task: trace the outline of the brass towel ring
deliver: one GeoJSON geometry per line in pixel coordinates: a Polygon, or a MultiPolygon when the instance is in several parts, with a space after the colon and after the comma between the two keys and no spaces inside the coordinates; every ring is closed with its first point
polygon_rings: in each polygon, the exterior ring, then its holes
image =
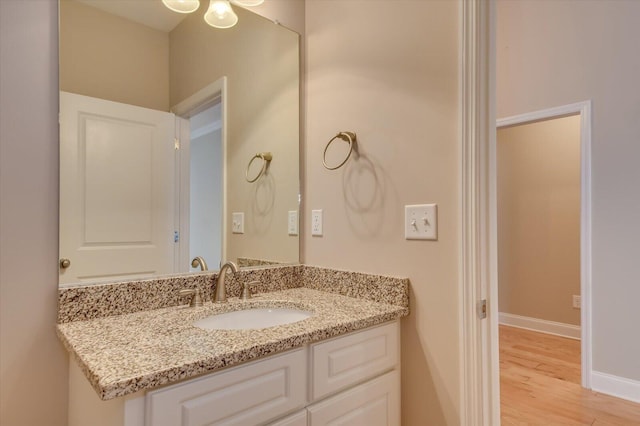
{"type": "Polygon", "coordinates": [[[335,170],[343,166],[347,162],[351,155],[355,147],[356,139],[356,135],[354,132],[350,132],[340,132],[329,141],[326,146],[324,150],[323,157],[323,164],[326,169],[331,170],[335,170]],[[326,154],[329,147],[332,143],[332,142],[338,138],[341,139],[349,143],[349,151],[347,155],[341,163],[336,166],[331,166],[327,165],[326,160],[326,154]]]}
{"type": "Polygon", "coordinates": [[[258,180],[266,171],[268,166],[271,161],[273,156],[270,152],[261,152],[254,155],[250,161],[247,166],[246,172],[245,174],[247,182],[252,183],[258,180]],[[252,163],[258,158],[263,160],[262,168],[259,173],[252,179],[249,178],[249,170],[252,163]]]}

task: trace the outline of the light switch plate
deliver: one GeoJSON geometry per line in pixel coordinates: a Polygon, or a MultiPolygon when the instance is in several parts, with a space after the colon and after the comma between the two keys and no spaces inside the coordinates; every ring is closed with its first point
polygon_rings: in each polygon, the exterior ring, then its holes
{"type": "Polygon", "coordinates": [[[294,236],[298,235],[298,212],[296,211],[288,211],[288,235],[294,236]]]}
{"type": "Polygon", "coordinates": [[[244,213],[242,212],[233,212],[232,215],[232,233],[237,234],[243,234],[244,232],[244,213]]]}
{"type": "Polygon", "coordinates": [[[423,204],[421,205],[405,205],[405,221],[404,225],[405,229],[405,239],[414,240],[437,240],[437,204],[423,204]]]}
{"type": "Polygon", "coordinates": [[[312,210],[311,227],[311,232],[312,236],[323,236],[323,212],[320,208],[320,210],[312,210]]]}

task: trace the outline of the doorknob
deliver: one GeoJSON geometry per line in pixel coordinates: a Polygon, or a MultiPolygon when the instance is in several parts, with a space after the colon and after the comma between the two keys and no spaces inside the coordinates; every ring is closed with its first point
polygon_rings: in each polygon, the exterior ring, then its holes
{"type": "Polygon", "coordinates": [[[69,267],[71,263],[69,259],[65,258],[61,258],[59,262],[60,267],[63,269],[65,269],[69,267]]]}

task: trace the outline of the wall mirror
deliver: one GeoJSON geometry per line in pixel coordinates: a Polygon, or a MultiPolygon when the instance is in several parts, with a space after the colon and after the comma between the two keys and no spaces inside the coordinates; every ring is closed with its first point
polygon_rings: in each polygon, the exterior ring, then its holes
{"type": "Polygon", "coordinates": [[[221,29],[211,27],[202,19],[209,2],[203,1],[196,12],[186,15],[169,11],[159,0],[60,0],[60,286],[109,282],[199,271],[202,263],[217,271],[221,260],[235,260],[241,267],[298,262],[299,158],[299,34],[234,4],[239,20],[233,28],[221,29]],[[199,255],[204,262],[191,262],[199,255]]]}

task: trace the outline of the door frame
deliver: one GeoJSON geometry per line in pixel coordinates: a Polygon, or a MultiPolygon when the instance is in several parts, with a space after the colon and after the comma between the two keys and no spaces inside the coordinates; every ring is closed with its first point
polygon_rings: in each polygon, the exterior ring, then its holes
{"type": "Polygon", "coordinates": [[[495,199],[495,168],[491,162],[495,160],[495,126],[495,39],[496,5],[495,0],[459,0],[460,20],[460,59],[459,164],[460,200],[459,229],[459,308],[460,424],[472,426],[494,426],[500,424],[500,406],[497,316],[497,287],[495,283],[497,275],[496,248],[497,234],[495,220],[495,203],[490,202],[495,199]],[[482,314],[482,301],[486,302],[486,318],[482,314]]]}
{"type": "MultiPolygon", "coordinates": [[[[228,153],[227,146],[227,101],[228,97],[227,88],[227,76],[222,76],[171,108],[171,112],[185,120],[219,102],[221,106],[221,143],[223,159],[222,188],[223,199],[222,220],[222,234],[221,259],[226,259],[226,251],[228,234],[226,226],[228,216],[226,207],[228,203],[227,184],[227,157],[228,153]]],[[[179,263],[190,265],[189,252],[189,214],[190,198],[189,179],[190,156],[189,131],[181,126],[177,126],[176,145],[176,150],[179,154],[176,159],[178,181],[176,190],[179,198],[178,227],[180,235],[179,263]]],[[[218,270],[220,265],[215,265],[211,270],[218,270]]]]}
{"type": "MultiPolygon", "coordinates": [[[[580,157],[581,161],[580,170],[581,199],[580,224],[580,273],[581,309],[581,383],[584,388],[591,389],[592,361],[592,260],[591,205],[591,100],[570,104],[503,118],[496,120],[496,128],[500,128],[543,121],[570,116],[580,115],[580,157]]],[[[494,159],[494,168],[492,176],[494,180],[496,163],[494,159]]],[[[491,152],[495,153],[495,145],[491,152]]],[[[492,204],[498,200],[491,200],[492,204]]],[[[492,215],[496,210],[492,209],[492,215]]],[[[493,144],[497,143],[494,139],[493,144]]],[[[496,288],[498,284],[496,279],[496,288]]]]}
{"type": "MultiPolygon", "coordinates": [[[[500,425],[500,400],[499,375],[497,265],[496,121],[496,0],[459,0],[460,18],[460,154],[459,173],[460,189],[459,321],[460,325],[459,348],[460,382],[460,424],[473,426],[477,425],[490,426],[500,425]],[[483,300],[487,302],[485,321],[477,311],[483,300]]],[[[583,352],[586,356],[582,363],[583,386],[590,388],[592,380],[591,348],[591,218],[591,102],[587,101],[562,107],[567,113],[581,113],[581,183],[583,195],[581,201],[581,287],[583,308],[581,312],[583,352]]]]}

